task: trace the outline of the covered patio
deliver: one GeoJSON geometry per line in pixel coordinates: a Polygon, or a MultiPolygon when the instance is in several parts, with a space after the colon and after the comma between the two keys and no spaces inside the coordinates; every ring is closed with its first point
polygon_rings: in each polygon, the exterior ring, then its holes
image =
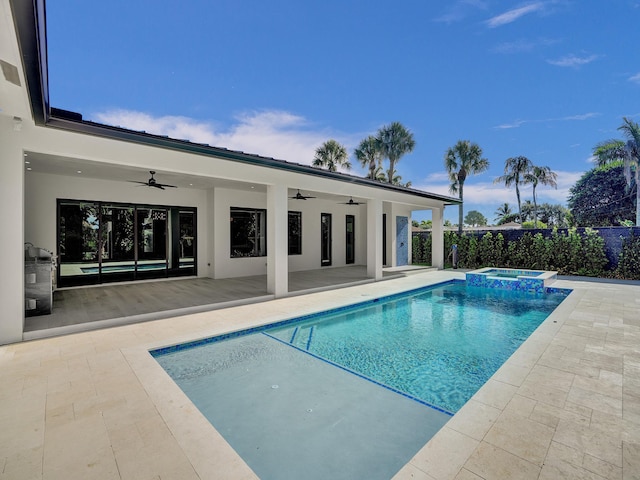
{"type": "MultiPolygon", "coordinates": [[[[270,300],[276,297],[267,291],[267,275],[256,275],[227,279],[197,278],[187,278],[119,284],[109,284],[57,290],[54,294],[53,312],[49,315],[29,317],[25,319],[25,340],[29,340],[178,316],[270,300]]],[[[319,269],[289,273],[290,296],[298,295],[370,283],[376,280],[367,276],[366,266],[350,266],[327,269],[319,269]]],[[[383,276],[385,280],[428,271],[429,267],[406,266],[384,269],[383,276]]]]}

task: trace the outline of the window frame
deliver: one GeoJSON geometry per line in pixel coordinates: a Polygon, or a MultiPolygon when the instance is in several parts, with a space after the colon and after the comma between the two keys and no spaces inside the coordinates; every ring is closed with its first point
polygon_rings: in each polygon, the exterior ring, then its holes
{"type": "MultiPolygon", "coordinates": [[[[267,209],[248,207],[230,207],[230,220],[229,237],[230,243],[229,248],[230,258],[250,258],[263,257],[267,256],[267,209]],[[247,236],[246,243],[242,244],[233,241],[235,232],[233,225],[234,219],[234,213],[240,213],[249,214],[253,219],[255,230],[252,236],[247,236]],[[253,245],[252,250],[245,253],[240,252],[239,248],[245,249],[252,241],[253,245]]],[[[237,216],[238,220],[244,217],[237,216]]]]}

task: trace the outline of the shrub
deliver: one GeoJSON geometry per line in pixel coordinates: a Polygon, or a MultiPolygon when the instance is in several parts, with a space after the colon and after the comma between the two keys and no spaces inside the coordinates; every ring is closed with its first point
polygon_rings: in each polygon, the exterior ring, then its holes
{"type": "Polygon", "coordinates": [[[629,238],[623,239],[622,248],[616,273],[619,277],[627,279],[640,280],[640,236],[634,236],[632,232],[629,238]]]}
{"type": "MultiPolygon", "coordinates": [[[[595,276],[603,276],[606,265],[609,263],[604,250],[605,244],[603,238],[599,236],[598,231],[587,227],[584,235],[582,248],[581,265],[578,269],[578,275],[595,276]]],[[[638,271],[636,263],[636,274],[638,271]]],[[[640,253],[639,249],[637,253],[640,253]]]]}

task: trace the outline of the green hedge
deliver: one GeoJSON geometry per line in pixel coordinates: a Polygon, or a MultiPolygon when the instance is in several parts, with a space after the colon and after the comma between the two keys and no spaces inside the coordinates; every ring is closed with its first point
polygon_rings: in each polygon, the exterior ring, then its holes
{"type": "MultiPolygon", "coordinates": [[[[587,228],[582,235],[573,228],[561,233],[554,229],[550,236],[546,238],[540,233],[526,232],[519,240],[506,241],[501,232],[493,235],[490,231],[481,237],[464,234],[460,236],[451,230],[444,233],[445,267],[452,267],[451,249],[453,244],[458,244],[458,267],[468,269],[492,267],[519,268],[556,271],[563,275],[570,275],[640,279],[640,237],[632,236],[624,240],[617,270],[607,272],[608,261],[605,252],[605,242],[596,230],[587,228]]],[[[425,238],[413,236],[413,255],[414,263],[431,264],[431,235],[425,238]]]]}

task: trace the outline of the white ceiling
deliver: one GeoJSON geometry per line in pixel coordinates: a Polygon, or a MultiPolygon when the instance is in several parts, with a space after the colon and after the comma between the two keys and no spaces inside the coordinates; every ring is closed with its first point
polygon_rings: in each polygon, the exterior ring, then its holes
{"type": "MultiPolygon", "coordinates": [[[[129,181],[139,181],[146,182],[150,176],[149,170],[128,166],[116,165],[36,152],[26,152],[25,159],[25,168],[31,168],[32,172],[69,176],[75,177],[79,176],[98,179],[124,182],[129,181]]],[[[207,189],[217,187],[266,192],[266,187],[261,185],[207,177],[172,173],[156,170],[155,178],[159,182],[174,185],[180,188],[207,189]]]]}
{"type": "MultiPolygon", "coordinates": [[[[27,151],[25,155],[25,174],[38,173],[90,178],[122,182],[132,181],[146,182],[150,176],[149,170],[136,167],[104,163],[37,152],[27,151]]],[[[266,193],[266,185],[228,180],[219,178],[180,174],[160,170],[156,170],[155,178],[158,182],[177,186],[178,188],[197,189],[226,188],[247,191],[266,193]]],[[[312,195],[319,198],[341,202],[349,201],[347,196],[335,195],[313,191],[302,190],[303,195],[312,195]]],[[[289,196],[294,196],[298,189],[289,187],[289,196]]],[[[354,202],[363,200],[353,196],[354,202]]]]}

